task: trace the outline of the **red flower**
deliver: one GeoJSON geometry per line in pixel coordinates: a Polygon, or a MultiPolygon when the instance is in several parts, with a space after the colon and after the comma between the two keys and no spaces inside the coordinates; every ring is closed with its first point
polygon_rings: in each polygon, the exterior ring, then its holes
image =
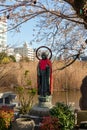
{"type": "Polygon", "coordinates": [[[4,121],[3,124],[4,122],[3,127],[4,125],[7,129],[9,127],[11,122],[14,117],[14,110],[10,108],[7,106],[2,106],[0,109],[0,119],[2,119],[4,121]]]}
{"type": "Polygon", "coordinates": [[[40,130],[61,130],[60,127],[59,121],[58,118],[54,117],[47,116],[49,117],[43,117],[42,124],[41,122],[40,130]]]}

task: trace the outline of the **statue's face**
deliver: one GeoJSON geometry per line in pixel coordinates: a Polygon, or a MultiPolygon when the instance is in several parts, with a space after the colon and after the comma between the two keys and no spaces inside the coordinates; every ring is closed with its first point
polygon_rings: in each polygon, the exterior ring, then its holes
{"type": "Polygon", "coordinates": [[[43,59],[47,59],[47,55],[44,53],[43,52],[41,56],[42,58],[43,59]]]}

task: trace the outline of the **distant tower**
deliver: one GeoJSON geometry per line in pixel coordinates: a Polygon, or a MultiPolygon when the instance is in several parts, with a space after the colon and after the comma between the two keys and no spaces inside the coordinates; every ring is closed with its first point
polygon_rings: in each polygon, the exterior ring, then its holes
{"type": "Polygon", "coordinates": [[[23,55],[24,57],[28,57],[30,60],[34,60],[34,49],[33,49],[29,46],[27,42],[25,42],[23,46],[23,55]]]}
{"type": "Polygon", "coordinates": [[[6,33],[7,29],[7,21],[5,17],[3,16],[1,16],[0,19],[0,51],[5,49],[7,44],[7,31],[6,33]]]}

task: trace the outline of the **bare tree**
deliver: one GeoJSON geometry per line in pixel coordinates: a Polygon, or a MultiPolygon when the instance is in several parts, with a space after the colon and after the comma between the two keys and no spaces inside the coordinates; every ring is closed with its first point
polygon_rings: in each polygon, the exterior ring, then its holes
{"type": "MultiPolygon", "coordinates": [[[[62,56],[62,58],[66,63],[60,68],[58,69],[62,69],[69,66],[71,64],[77,59],[79,58],[82,53],[83,53],[85,48],[86,48],[86,44],[85,39],[87,35],[87,32],[82,25],[77,24],[79,23],[73,22],[71,20],[71,22],[66,19],[62,19],[61,17],[58,17],[48,12],[48,14],[42,14],[42,16],[38,21],[36,26],[36,30],[34,29],[34,33],[35,31],[37,32],[36,38],[35,41],[38,45],[39,42],[43,44],[44,43],[52,48],[53,52],[56,57],[58,57],[62,56]]],[[[59,9],[62,14],[65,14],[69,16],[73,16],[75,13],[71,6],[70,6],[66,3],[65,2],[61,2],[61,3],[57,5],[57,10],[59,9]]],[[[56,4],[55,6],[55,11],[56,9],[56,4]]]]}
{"type": "Polygon", "coordinates": [[[86,8],[87,3],[86,0],[81,0],[82,6],[80,5],[81,9],[77,6],[79,2],[76,3],[76,0],[32,0],[9,0],[4,0],[0,2],[0,8],[1,6],[0,13],[0,17],[8,19],[8,27],[7,31],[9,31],[15,29],[16,29],[18,32],[21,25],[29,20],[36,18],[37,22],[38,20],[37,29],[37,34],[39,37],[36,36],[36,41],[40,41],[44,43],[48,44],[50,43],[51,48],[52,46],[53,53],[54,51],[56,56],[57,56],[65,54],[66,49],[67,51],[67,55],[66,60],[67,58],[66,66],[64,67],[66,67],[75,61],[83,51],[86,47],[86,45],[85,38],[83,38],[84,34],[86,38],[86,31],[81,31],[85,29],[87,26],[87,19],[86,21],[87,13],[86,11],[87,7],[86,8]],[[78,24],[79,28],[77,30],[77,26],[78,24]],[[79,12],[80,10],[80,14],[79,12]]]}
{"type": "MultiPolygon", "coordinates": [[[[0,15],[2,15],[2,14],[8,18],[6,19],[10,19],[10,25],[14,28],[18,27],[19,25],[35,17],[40,16],[43,14],[45,14],[49,13],[49,14],[58,18],[67,19],[67,20],[81,24],[83,24],[87,25],[87,22],[86,22],[83,20],[80,21],[79,19],[74,19],[78,17],[76,14],[76,11],[73,15],[65,14],[65,13],[60,11],[60,8],[57,8],[57,5],[62,1],[63,3],[63,0],[38,0],[38,3],[37,0],[10,0],[12,1],[8,0],[3,0],[5,1],[1,1],[0,4],[1,9],[0,10],[0,15]]],[[[70,1],[72,0],[64,0],[66,1],[73,6],[73,5],[70,1]]],[[[11,29],[13,28],[8,28],[11,29]]],[[[86,0],[82,0],[84,1],[86,0]]]]}

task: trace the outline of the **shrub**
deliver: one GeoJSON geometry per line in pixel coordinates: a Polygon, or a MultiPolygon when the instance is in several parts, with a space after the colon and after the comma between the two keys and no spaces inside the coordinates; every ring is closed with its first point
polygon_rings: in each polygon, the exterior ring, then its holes
{"type": "Polygon", "coordinates": [[[1,63],[6,64],[10,62],[10,58],[8,57],[4,57],[1,62],[1,63]]]}
{"type": "Polygon", "coordinates": [[[60,102],[56,103],[56,105],[52,108],[50,110],[50,115],[53,117],[57,117],[59,120],[61,126],[61,130],[72,130],[73,126],[74,128],[75,117],[74,113],[70,106],[67,105],[63,103],[58,103],[60,102]]]}
{"type": "Polygon", "coordinates": [[[0,55],[0,64],[1,62],[5,56],[6,58],[7,56],[7,54],[5,52],[1,52],[0,55]]]}
{"type": "Polygon", "coordinates": [[[8,107],[7,106],[3,106],[5,107],[0,108],[0,130],[10,130],[11,124],[12,119],[13,120],[14,115],[14,111],[8,107]]]}
{"type": "Polygon", "coordinates": [[[16,62],[16,60],[14,56],[12,55],[8,56],[11,58],[13,62],[16,62]]]}
{"type": "Polygon", "coordinates": [[[29,112],[31,109],[32,108],[34,95],[36,94],[36,89],[32,88],[31,89],[27,89],[24,87],[20,86],[16,88],[16,91],[19,97],[20,106],[19,110],[20,114],[25,114],[29,113],[29,112]]]}
{"type": "Polygon", "coordinates": [[[32,108],[33,102],[34,97],[36,93],[36,89],[31,87],[30,88],[31,84],[32,84],[30,79],[29,78],[29,74],[28,76],[29,72],[27,69],[24,73],[23,77],[22,81],[23,79],[23,81],[22,85],[24,86],[20,86],[16,87],[16,92],[18,95],[21,108],[20,106],[19,110],[20,114],[25,114],[29,113],[30,109],[32,108]]]}
{"type": "Polygon", "coordinates": [[[40,127],[40,130],[61,130],[60,127],[59,121],[58,118],[49,116],[50,117],[43,117],[42,123],[40,127]]]}

